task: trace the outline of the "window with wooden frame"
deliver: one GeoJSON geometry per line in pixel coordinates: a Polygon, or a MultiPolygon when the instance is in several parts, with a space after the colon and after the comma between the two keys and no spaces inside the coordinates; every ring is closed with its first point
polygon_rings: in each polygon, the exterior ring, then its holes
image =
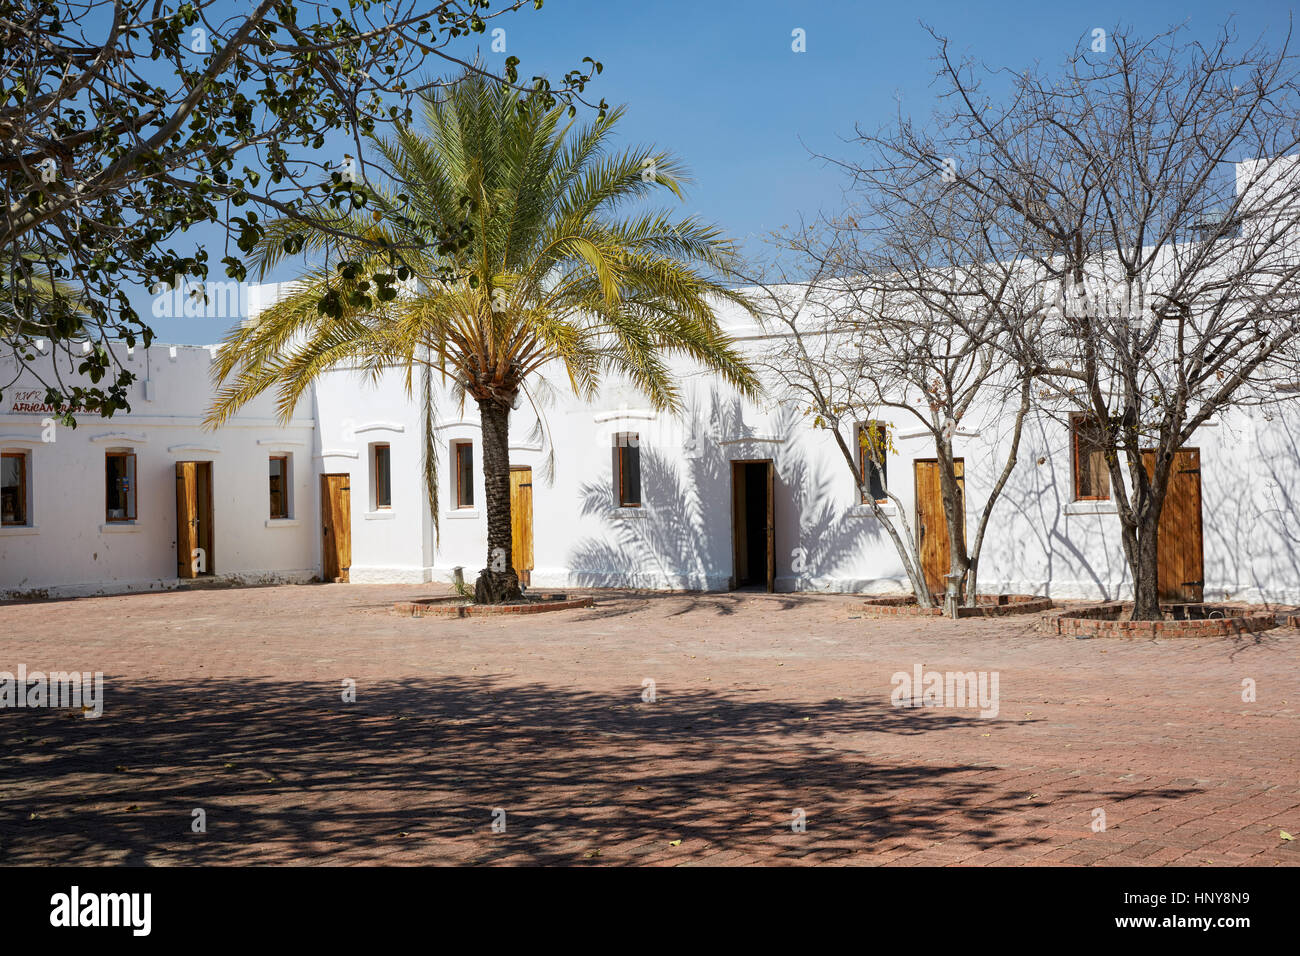
{"type": "Polygon", "coordinates": [[[391,458],[390,445],[382,443],[373,444],[372,462],[374,497],[374,510],[385,510],[391,508],[391,458]]]}
{"type": "Polygon", "coordinates": [[[269,457],[269,518],[274,519],[286,519],[290,518],[289,495],[289,455],[277,455],[269,457]]]}
{"type": "Polygon", "coordinates": [[[474,487],[473,444],[468,441],[452,442],[453,477],[456,509],[474,508],[474,487]]]}
{"type": "Polygon", "coordinates": [[[613,459],[613,473],[618,507],[641,507],[641,481],[638,433],[618,433],[614,436],[613,459]]]}
{"type": "Polygon", "coordinates": [[[28,501],[29,475],[28,455],[24,452],[5,452],[0,455],[0,526],[25,526],[30,523],[28,501]]]}
{"type": "Polygon", "coordinates": [[[874,500],[878,503],[888,502],[887,482],[888,424],[880,421],[869,421],[858,425],[857,435],[860,472],[863,476],[869,493],[864,491],[861,496],[861,503],[866,504],[874,500]]]}
{"type": "Polygon", "coordinates": [[[1095,417],[1087,415],[1076,415],[1071,417],[1071,439],[1075,500],[1109,500],[1111,496],[1110,479],[1102,430],[1095,417]]]}
{"type": "Polygon", "coordinates": [[[106,494],[106,520],[110,522],[133,521],[137,519],[136,504],[136,456],[134,452],[126,451],[108,451],[105,458],[106,494]]]}

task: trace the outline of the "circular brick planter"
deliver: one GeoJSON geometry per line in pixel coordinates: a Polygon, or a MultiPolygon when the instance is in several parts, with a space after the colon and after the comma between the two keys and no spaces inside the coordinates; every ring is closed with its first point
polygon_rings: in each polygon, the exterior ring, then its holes
{"type": "Polygon", "coordinates": [[[398,602],[393,605],[397,613],[414,617],[432,616],[455,617],[532,614],[595,606],[592,597],[570,597],[563,593],[539,593],[523,603],[492,605],[477,605],[458,595],[398,602]]]}
{"type": "Polygon", "coordinates": [[[1132,610],[1132,603],[1113,603],[1057,611],[1042,615],[1040,627],[1045,633],[1080,638],[1107,637],[1151,638],[1162,637],[1193,637],[1210,638],[1252,633],[1277,627],[1279,623],[1275,612],[1254,612],[1238,607],[1208,604],[1161,605],[1164,620],[1152,621],[1132,621],[1122,619],[1132,610]]]}
{"type": "MultiPolygon", "coordinates": [[[[1053,605],[1051,599],[1041,596],[1020,594],[982,594],[977,596],[977,606],[958,608],[958,617],[993,617],[1040,612],[1051,609],[1053,605]]],[[[861,609],[874,616],[907,616],[922,617],[943,616],[943,607],[921,608],[913,595],[868,598],[861,609]]]]}

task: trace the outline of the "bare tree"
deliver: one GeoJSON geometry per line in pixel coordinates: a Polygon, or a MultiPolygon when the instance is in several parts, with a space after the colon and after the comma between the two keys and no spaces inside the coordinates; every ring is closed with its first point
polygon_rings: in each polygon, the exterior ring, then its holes
{"type": "Polygon", "coordinates": [[[895,171],[928,167],[995,213],[1002,232],[1022,231],[1032,238],[1033,262],[1052,333],[1029,343],[1036,373],[1064,406],[1090,416],[1103,447],[1135,595],[1134,619],[1159,617],[1159,524],[1177,452],[1201,425],[1229,408],[1280,400],[1296,377],[1297,337],[1300,333],[1300,186],[1297,64],[1285,36],[1276,50],[1257,44],[1242,48],[1228,26],[1212,45],[1184,40],[1181,27],[1146,40],[1121,30],[1089,37],[1055,76],[1035,70],[994,75],[1010,80],[1010,93],[995,102],[975,65],[953,59],[947,41],[937,37],[944,108],[930,132],[906,126],[890,143],[895,171]]]}
{"type": "MultiPolygon", "coordinates": [[[[781,266],[779,260],[768,268],[766,277],[750,277],[750,298],[759,320],[778,335],[777,344],[770,352],[755,357],[755,366],[777,396],[797,402],[812,418],[814,426],[829,430],[851,473],[863,503],[869,505],[877,521],[891,538],[920,606],[933,607],[933,599],[924,577],[906,513],[897,497],[878,479],[873,490],[871,469],[879,476],[885,473],[884,462],[889,450],[889,438],[867,431],[866,445],[857,423],[871,420],[866,394],[866,378],[859,354],[850,355],[844,339],[838,335],[834,319],[827,315],[827,299],[833,306],[840,298],[824,262],[815,262],[812,275],[795,280],[781,266]],[[880,500],[881,493],[894,504],[901,528],[891,521],[880,500]]],[[[786,243],[796,250],[797,240],[786,243]]]]}
{"type": "Polygon", "coordinates": [[[1016,234],[1003,232],[977,199],[926,167],[911,170],[853,165],[856,203],[851,213],[784,237],[783,244],[810,277],[795,283],[764,283],[759,310],[785,332],[785,346],[772,353],[767,365],[788,391],[796,395],[833,434],[866,503],[893,541],[920,605],[933,606],[936,590],[925,580],[923,551],[937,547],[939,528],[912,527],[900,499],[888,487],[886,461],[893,439],[872,421],[882,408],[915,423],[933,440],[949,555],[942,591],[946,613],[978,602],[978,558],[993,510],[1017,460],[1023,424],[1031,406],[1030,344],[1044,321],[1016,234]],[[998,446],[994,480],[979,511],[974,538],[968,539],[964,474],[954,453],[954,438],[981,421],[988,425],[1010,422],[1010,437],[998,446]],[[893,503],[895,515],[885,514],[883,502],[893,503]]]}

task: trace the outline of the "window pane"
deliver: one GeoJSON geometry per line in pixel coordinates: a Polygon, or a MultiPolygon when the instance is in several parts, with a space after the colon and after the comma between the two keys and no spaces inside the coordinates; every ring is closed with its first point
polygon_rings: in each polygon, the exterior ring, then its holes
{"type": "Polygon", "coordinates": [[[460,443],[455,446],[456,450],[457,496],[458,507],[472,507],[474,502],[473,493],[473,464],[472,443],[460,443]]]}
{"type": "Polygon", "coordinates": [[[1110,478],[1104,451],[1094,447],[1084,457],[1088,494],[1093,497],[1102,498],[1110,498],[1109,490],[1110,478]]]}
{"type": "Polygon", "coordinates": [[[390,447],[386,445],[378,445],[375,450],[375,472],[376,508],[391,508],[390,453],[390,447]]]}
{"type": "Polygon", "coordinates": [[[134,520],[136,516],[136,455],[127,453],[124,457],[125,465],[125,478],[123,484],[123,491],[128,520],[134,520]]]}
{"type": "Polygon", "coordinates": [[[287,518],[287,504],[285,495],[286,475],[286,460],[282,457],[270,457],[269,465],[270,518],[287,518]]]}
{"type": "Polygon", "coordinates": [[[1092,419],[1076,418],[1074,422],[1075,438],[1075,474],[1076,482],[1075,499],[1110,499],[1110,478],[1100,430],[1092,419]]]}
{"type": "Polygon", "coordinates": [[[641,494],[639,452],[639,435],[635,433],[624,433],[617,436],[617,453],[619,501],[621,506],[636,506],[641,504],[641,494]]]}
{"type": "Polygon", "coordinates": [[[885,471],[886,465],[869,462],[869,482],[870,494],[878,501],[887,499],[885,471]]]}
{"type": "Polygon", "coordinates": [[[128,483],[125,457],[120,455],[108,455],[106,459],[106,475],[107,519],[112,520],[125,520],[127,516],[126,494],[128,483]]]}
{"type": "Polygon", "coordinates": [[[0,524],[9,525],[26,525],[26,477],[26,457],[21,455],[7,455],[0,459],[0,524]]]}
{"type": "Polygon", "coordinates": [[[887,499],[887,437],[886,426],[872,422],[869,426],[861,427],[859,437],[860,467],[869,490],[862,498],[864,504],[873,499],[880,501],[887,499]]]}

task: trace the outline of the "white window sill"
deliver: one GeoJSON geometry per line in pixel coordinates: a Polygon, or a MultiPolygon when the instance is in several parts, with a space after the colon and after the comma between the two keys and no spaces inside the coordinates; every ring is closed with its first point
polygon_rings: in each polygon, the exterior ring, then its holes
{"type": "Polygon", "coordinates": [[[468,508],[464,509],[456,509],[443,512],[443,517],[449,519],[478,519],[481,513],[475,508],[468,508]]]}
{"type": "Polygon", "coordinates": [[[1109,500],[1081,500],[1066,503],[1063,510],[1064,515],[1118,514],[1116,502],[1109,500]]]}
{"type": "MultiPolygon", "coordinates": [[[[875,513],[870,504],[860,504],[852,506],[848,513],[850,517],[875,517],[875,513]]],[[[892,503],[880,505],[880,512],[887,517],[895,517],[898,513],[896,508],[892,503]]]]}
{"type": "Polygon", "coordinates": [[[614,517],[627,520],[647,520],[650,516],[645,506],[639,507],[617,506],[613,513],[614,517]]]}
{"type": "Polygon", "coordinates": [[[289,518],[276,518],[272,519],[267,519],[264,523],[265,528],[290,528],[299,526],[299,519],[289,518]]]}
{"type": "Polygon", "coordinates": [[[101,534],[114,533],[137,533],[143,530],[143,525],[139,524],[137,520],[132,520],[128,521],[117,521],[104,523],[99,526],[99,530],[101,534]]]}
{"type": "Polygon", "coordinates": [[[33,535],[38,534],[39,530],[38,526],[32,525],[9,525],[7,526],[0,526],[0,536],[10,536],[33,535]]]}
{"type": "Polygon", "coordinates": [[[382,509],[378,510],[365,512],[363,516],[365,520],[394,520],[396,516],[396,512],[391,509],[382,509]]]}

